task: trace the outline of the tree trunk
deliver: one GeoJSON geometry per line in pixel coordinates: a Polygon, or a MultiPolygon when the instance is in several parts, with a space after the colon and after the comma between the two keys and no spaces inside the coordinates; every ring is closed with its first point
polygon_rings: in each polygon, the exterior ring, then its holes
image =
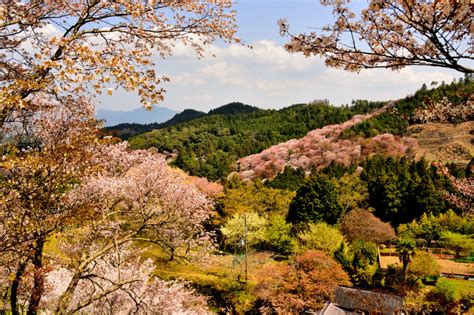
{"type": "Polygon", "coordinates": [[[27,261],[22,261],[20,260],[16,274],[11,286],[10,297],[10,306],[12,315],[17,315],[21,314],[19,312],[17,303],[18,299],[18,290],[21,282],[21,278],[23,275],[27,265],[27,261]]]}
{"type": "Polygon", "coordinates": [[[84,271],[80,270],[75,272],[72,279],[71,279],[67,289],[66,290],[60,297],[56,311],[57,314],[66,314],[66,312],[73,297],[74,292],[78,283],[83,272],[84,271]]]}
{"type": "Polygon", "coordinates": [[[43,265],[42,263],[44,242],[44,237],[39,237],[36,243],[35,253],[32,262],[35,268],[34,273],[34,284],[33,289],[31,294],[28,308],[27,315],[35,315],[38,310],[39,304],[44,292],[44,273],[42,269],[43,265]]]}
{"type": "Polygon", "coordinates": [[[405,277],[407,269],[409,262],[409,257],[405,256],[402,257],[403,271],[403,276],[405,277]]]}

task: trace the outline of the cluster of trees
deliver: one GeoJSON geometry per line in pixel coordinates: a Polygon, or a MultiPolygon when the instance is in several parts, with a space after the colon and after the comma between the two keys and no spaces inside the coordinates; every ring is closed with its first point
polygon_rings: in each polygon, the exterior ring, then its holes
{"type": "Polygon", "coordinates": [[[183,282],[161,280],[153,276],[154,263],[141,257],[148,246],[158,248],[170,259],[187,259],[201,257],[212,249],[211,237],[204,227],[211,214],[211,204],[208,199],[171,170],[163,157],[153,152],[131,151],[126,143],[117,144],[98,137],[101,127],[94,117],[94,106],[90,103],[94,96],[106,91],[111,95],[116,87],[137,92],[144,107],[149,108],[164,98],[161,82],[170,80],[151,69],[156,54],[166,57],[177,42],[192,46],[198,55],[202,55],[205,46],[217,39],[235,43],[235,16],[230,3],[209,1],[166,2],[148,1],[9,1],[0,3],[0,33],[2,44],[0,51],[0,213],[0,307],[3,312],[15,314],[61,313],[201,313],[207,311],[207,299],[183,282]]]}
{"type": "Polygon", "coordinates": [[[371,109],[383,105],[383,103],[359,101],[351,107],[336,107],[325,104],[305,104],[295,105],[279,110],[257,110],[249,106],[252,110],[243,111],[239,103],[230,104],[211,112],[204,117],[185,123],[181,123],[162,129],[156,130],[130,138],[130,143],[133,148],[140,149],[155,147],[161,152],[179,152],[174,165],[194,175],[216,180],[224,178],[231,172],[236,170],[235,163],[239,158],[262,151],[272,145],[303,136],[309,131],[327,125],[341,123],[349,119],[355,114],[364,113],[371,109]]]}
{"type": "MultiPolygon", "coordinates": [[[[249,308],[267,312],[299,310],[306,311],[318,309],[322,302],[331,298],[331,291],[338,285],[351,283],[357,286],[387,291],[405,295],[423,288],[420,281],[431,281],[439,275],[440,269],[434,257],[421,247],[435,243],[462,256],[472,252],[472,221],[469,216],[461,216],[450,210],[440,215],[426,214],[413,221],[400,224],[396,233],[394,227],[378,218],[376,209],[369,207],[370,192],[366,181],[362,180],[356,165],[346,166],[334,163],[298,183],[299,188],[295,193],[292,189],[294,183],[290,181],[289,187],[279,188],[269,188],[259,182],[243,183],[236,177],[228,184],[221,199],[219,231],[222,237],[221,249],[232,255],[244,255],[257,251],[272,252],[278,259],[266,265],[258,272],[252,275],[252,281],[256,281],[256,287],[247,289],[252,293],[254,303],[249,308]],[[377,247],[385,244],[395,245],[401,262],[401,266],[391,267],[385,272],[380,271],[377,259],[378,251],[377,247]],[[263,201],[279,194],[287,195],[284,203],[270,205],[263,201]],[[250,192],[257,196],[255,204],[245,205],[244,196],[250,192]],[[304,259],[315,262],[305,267],[304,259]]],[[[428,297],[415,303],[431,310],[446,310],[461,306],[463,302],[448,304],[442,302],[442,283],[428,297]],[[441,299],[433,300],[435,296],[441,299]]],[[[388,169],[404,163],[421,168],[425,162],[388,162],[382,157],[375,157],[373,161],[384,161],[388,169]]]]}
{"type": "Polygon", "coordinates": [[[444,311],[469,307],[469,299],[464,293],[456,299],[449,298],[452,291],[445,289],[446,283],[442,281],[422,299],[409,295],[423,288],[422,281],[436,281],[441,269],[432,254],[426,251],[425,246],[441,247],[459,256],[469,255],[473,250],[472,214],[469,207],[459,208],[447,198],[447,192],[460,196],[472,205],[472,196],[463,194],[465,187],[455,181],[461,181],[469,186],[469,179],[457,179],[448,173],[448,168],[438,165],[430,165],[424,160],[415,161],[404,158],[398,159],[377,155],[357,164],[346,165],[334,162],[319,170],[314,169],[308,178],[302,169],[286,168],[284,172],[263,184],[258,180],[253,183],[242,183],[234,176],[233,198],[240,198],[243,194],[236,192],[265,190],[286,195],[286,202],[274,210],[264,203],[239,213],[227,216],[225,203],[221,209],[224,216],[220,229],[223,238],[224,250],[230,253],[243,255],[246,241],[249,251],[270,251],[277,255],[279,262],[264,267],[256,277],[257,285],[252,292],[256,298],[254,306],[267,311],[314,310],[324,294],[317,290],[317,280],[305,278],[314,271],[310,268],[299,271],[300,279],[293,279],[291,273],[299,256],[325,254],[328,262],[335,261],[340,265],[327,273],[336,279],[341,267],[351,283],[357,286],[387,291],[407,296],[407,308],[444,311]],[[395,245],[401,264],[381,271],[377,260],[378,247],[386,245],[395,245]],[[314,292],[311,301],[316,304],[306,304],[305,295],[314,292]],[[299,294],[298,287],[305,288],[305,293],[299,294]],[[286,308],[279,303],[286,299],[286,308]],[[278,294],[281,298],[272,298],[272,294],[278,294]],[[442,302],[447,299],[452,302],[442,302]]]}
{"type": "Polygon", "coordinates": [[[283,172],[286,166],[294,168],[301,168],[306,172],[330,165],[334,161],[347,165],[358,161],[377,153],[396,156],[412,155],[414,149],[417,145],[416,140],[408,137],[397,137],[390,134],[383,134],[367,139],[340,139],[341,132],[374,116],[378,113],[363,115],[357,115],[344,123],[331,125],[308,132],[306,136],[275,145],[259,153],[248,156],[238,161],[240,176],[246,179],[264,178],[265,179],[272,178],[283,172]]]}
{"type": "Polygon", "coordinates": [[[459,209],[454,205],[446,201],[445,194],[446,191],[455,193],[455,190],[450,181],[441,173],[437,167],[430,165],[423,159],[416,161],[410,161],[406,158],[396,159],[377,156],[373,158],[365,161],[361,165],[364,169],[361,174],[361,178],[367,185],[369,195],[368,204],[375,209],[375,214],[384,220],[390,221],[395,226],[401,223],[406,223],[419,218],[425,213],[431,213],[435,215],[443,213],[452,208],[457,211],[468,210],[466,209],[459,209]]]}
{"type": "Polygon", "coordinates": [[[398,233],[417,240],[422,240],[426,246],[430,247],[437,243],[444,247],[454,250],[457,256],[461,254],[469,254],[474,248],[474,240],[471,238],[474,233],[474,224],[470,217],[463,217],[456,215],[451,209],[447,212],[438,216],[431,214],[423,214],[422,217],[407,224],[401,224],[398,228],[398,233]]]}
{"type": "MultiPolygon", "coordinates": [[[[342,216],[347,210],[355,206],[370,207],[374,210],[374,214],[395,226],[418,219],[425,213],[436,215],[444,213],[451,209],[459,213],[464,212],[468,214],[470,207],[460,207],[460,205],[472,203],[472,196],[466,195],[462,187],[456,187],[456,181],[464,181],[469,186],[470,179],[455,180],[448,177],[442,172],[447,168],[441,166],[429,165],[424,159],[413,161],[403,157],[398,159],[381,155],[376,155],[371,158],[348,166],[340,163],[334,162],[319,170],[314,168],[311,176],[305,178],[303,170],[288,168],[272,180],[265,182],[265,186],[278,188],[297,192],[289,207],[288,221],[292,223],[303,221],[323,219],[327,222],[332,224],[339,223],[342,216]],[[457,199],[446,197],[455,195],[462,203],[451,201],[457,199]],[[293,173],[297,176],[290,177],[293,173]]],[[[456,168],[456,172],[461,172],[456,168]]]]}
{"type": "Polygon", "coordinates": [[[272,110],[261,110],[238,103],[233,103],[219,108],[203,117],[184,123],[173,124],[169,127],[156,130],[130,138],[131,147],[140,149],[155,147],[161,152],[176,152],[177,156],[173,163],[178,167],[194,175],[216,180],[225,178],[230,172],[239,170],[245,178],[265,178],[274,177],[288,166],[309,170],[314,167],[326,166],[334,160],[347,164],[360,160],[375,152],[396,155],[411,154],[416,145],[412,139],[403,137],[416,111],[446,99],[453,105],[464,107],[472,91],[473,83],[468,77],[448,85],[444,84],[432,89],[422,88],[413,95],[398,101],[384,112],[353,117],[351,121],[345,121],[355,114],[365,114],[380,108],[388,103],[359,100],[348,106],[337,108],[325,104],[295,105],[278,111],[272,110]],[[328,124],[340,124],[315,130],[328,124]],[[302,139],[282,142],[304,136],[302,139]],[[276,143],[280,144],[269,148],[276,143]]]}
{"type": "Polygon", "coordinates": [[[129,151],[126,143],[113,145],[97,139],[98,126],[92,118],[93,108],[86,103],[58,104],[47,99],[36,99],[37,104],[43,108],[30,122],[37,146],[30,145],[29,149],[17,150],[12,146],[1,162],[0,245],[2,305],[9,305],[12,313],[27,311],[33,313],[46,309],[62,313],[80,311],[150,309],[169,309],[172,305],[162,304],[170,292],[176,292],[175,307],[185,309],[189,307],[205,308],[204,298],[198,298],[199,304],[188,304],[187,298],[195,294],[181,285],[163,282],[152,277],[153,264],[140,261],[144,248],[134,246],[135,241],[158,247],[173,260],[204,253],[212,246],[203,225],[211,213],[211,205],[207,198],[190,185],[184,183],[167,165],[163,157],[154,153],[142,151],[129,151]]]}

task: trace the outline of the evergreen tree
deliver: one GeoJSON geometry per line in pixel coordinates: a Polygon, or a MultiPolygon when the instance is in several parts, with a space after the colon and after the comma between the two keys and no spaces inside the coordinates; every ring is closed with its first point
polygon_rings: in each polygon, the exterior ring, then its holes
{"type": "Polygon", "coordinates": [[[287,217],[287,221],[293,223],[306,223],[323,221],[329,224],[335,224],[339,222],[343,210],[339,202],[337,192],[334,185],[324,176],[318,174],[308,179],[306,183],[299,188],[295,196],[290,204],[289,211],[287,217]]]}

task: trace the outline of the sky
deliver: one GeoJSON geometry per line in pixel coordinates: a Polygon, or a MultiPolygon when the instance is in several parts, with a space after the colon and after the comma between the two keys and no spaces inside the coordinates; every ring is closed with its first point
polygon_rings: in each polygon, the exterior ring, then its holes
{"type": "MultiPolygon", "coordinates": [[[[380,69],[364,70],[357,74],[326,67],[319,57],[305,57],[301,54],[291,54],[285,51],[283,46],[288,39],[280,36],[276,20],[286,18],[290,25],[290,32],[295,33],[308,32],[315,28],[329,24],[333,19],[330,9],[321,6],[318,0],[241,0],[234,7],[237,11],[238,37],[251,47],[235,44],[229,45],[215,43],[207,47],[208,54],[199,60],[191,48],[180,44],[176,45],[172,56],[165,59],[156,58],[156,71],[170,77],[171,81],[162,86],[166,89],[165,101],[156,105],[179,111],[189,108],[206,111],[231,102],[237,101],[262,108],[273,108],[277,109],[300,103],[306,103],[316,99],[327,99],[334,105],[350,104],[353,99],[386,100],[397,99],[413,93],[425,82],[428,86],[432,81],[449,82],[463,75],[455,71],[431,67],[407,67],[399,71],[380,69]]],[[[117,91],[111,96],[104,95],[99,98],[98,108],[118,110],[131,110],[141,106],[135,93],[117,91]]],[[[354,0],[353,5],[355,10],[363,7],[368,3],[364,0],[354,0]]]]}

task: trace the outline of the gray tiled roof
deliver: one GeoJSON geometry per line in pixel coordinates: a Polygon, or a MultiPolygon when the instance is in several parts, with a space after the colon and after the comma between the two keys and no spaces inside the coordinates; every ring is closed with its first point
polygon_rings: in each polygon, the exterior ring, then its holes
{"type": "Polygon", "coordinates": [[[403,305],[403,301],[401,297],[396,295],[386,294],[372,291],[346,287],[337,287],[335,291],[334,304],[342,308],[346,309],[369,312],[369,313],[388,314],[394,314],[401,313],[403,305]]]}

